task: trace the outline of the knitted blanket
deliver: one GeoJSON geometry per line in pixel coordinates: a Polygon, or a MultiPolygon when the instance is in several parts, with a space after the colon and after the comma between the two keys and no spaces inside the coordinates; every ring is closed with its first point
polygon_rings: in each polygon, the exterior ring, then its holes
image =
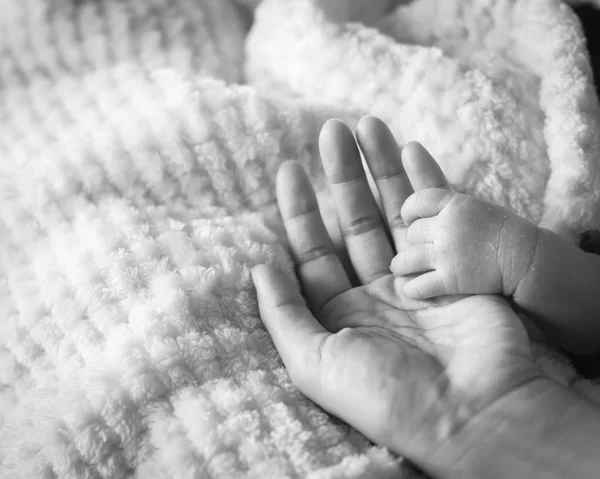
{"type": "MultiPolygon", "coordinates": [[[[302,162],[319,190],[334,237],[335,230],[316,146],[317,132],[328,117],[337,116],[353,124],[362,114],[373,113],[388,121],[399,141],[420,140],[436,155],[455,188],[495,201],[573,240],[584,230],[600,226],[600,116],[583,35],[575,15],[559,0],[417,0],[411,3],[385,0],[239,0],[11,0],[0,3],[0,478],[411,478],[419,475],[411,466],[320,409],[295,389],[260,320],[249,269],[257,263],[275,263],[294,276],[275,200],[274,178],[280,163],[291,158],[302,162]]],[[[578,377],[569,362],[532,330],[532,346],[541,367],[550,376],[591,397],[600,397],[600,386],[578,377]]]]}

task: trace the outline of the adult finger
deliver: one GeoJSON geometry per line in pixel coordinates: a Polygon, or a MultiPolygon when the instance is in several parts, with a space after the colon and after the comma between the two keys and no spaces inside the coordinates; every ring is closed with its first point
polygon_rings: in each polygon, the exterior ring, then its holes
{"type": "Polygon", "coordinates": [[[404,247],[404,242],[406,234],[406,226],[401,216],[401,209],[407,198],[414,192],[402,163],[401,150],[392,133],[385,123],[376,117],[369,116],[361,119],[357,127],[357,139],[378,189],[386,221],[393,239],[396,251],[401,251],[404,247]]]}
{"type": "Polygon", "coordinates": [[[328,234],[319,210],[317,199],[311,184],[302,168],[298,163],[291,161],[283,164],[278,172],[277,181],[277,196],[280,209],[293,256],[297,264],[298,273],[305,294],[313,311],[318,312],[324,304],[334,297],[351,288],[350,281],[338,257],[335,253],[335,248],[328,234]]]}
{"type": "Polygon", "coordinates": [[[427,150],[420,144],[415,142],[411,142],[402,148],[402,162],[414,190],[416,191],[429,188],[438,188],[450,190],[451,188],[444,174],[439,165],[427,150]]]}
{"type": "Polygon", "coordinates": [[[336,203],[339,223],[354,269],[362,282],[367,283],[389,274],[389,266],[394,253],[387,236],[384,223],[370,189],[357,145],[349,128],[339,120],[330,120],[323,126],[319,140],[319,144],[323,165],[336,203]]]}
{"type": "Polygon", "coordinates": [[[320,364],[320,350],[326,338],[330,335],[308,310],[298,289],[293,283],[283,272],[276,268],[268,265],[258,265],[252,269],[253,280],[257,291],[257,297],[261,318],[273,341],[288,371],[293,382],[302,390],[310,390],[315,388],[315,381],[318,381],[320,364]]]}

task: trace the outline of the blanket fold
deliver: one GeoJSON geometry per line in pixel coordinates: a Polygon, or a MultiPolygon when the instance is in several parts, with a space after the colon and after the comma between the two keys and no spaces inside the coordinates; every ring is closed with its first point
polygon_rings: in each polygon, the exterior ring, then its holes
{"type": "Polygon", "coordinates": [[[389,123],[400,142],[419,140],[431,150],[456,188],[497,203],[574,240],[580,233],[600,222],[598,203],[599,179],[598,108],[585,41],[575,15],[560,1],[528,1],[500,0],[492,2],[419,0],[399,7],[387,15],[384,9],[372,28],[356,23],[357,2],[314,0],[265,0],[260,6],[246,44],[246,79],[264,93],[274,91],[308,101],[348,107],[377,115],[389,123]]]}

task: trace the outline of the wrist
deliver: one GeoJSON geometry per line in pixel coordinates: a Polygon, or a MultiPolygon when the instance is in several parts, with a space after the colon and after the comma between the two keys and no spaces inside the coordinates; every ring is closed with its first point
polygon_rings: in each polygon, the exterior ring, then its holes
{"type": "Polygon", "coordinates": [[[600,439],[600,410],[571,391],[546,378],[538,378],[512,391],[487,407],[471,419],[427,459],[428,464],[423,464],[424,469],[436,477],[464,479],[471,478],[543,477],[548,478],[572,477],[585,478],[597,478],[600,462],[597,457],[597,446],[600,439]]]}
{"type": "Polygon", "coordinates": [[[568,351],[579,354],[597,355],[600,350],[600,323],[597,318],[600,307],[600,295],[598,295],[598,286],[600,279],[600,257],[586,253],[564,238],[544,228],[538,228],[538,236],[535,250],[528,270],[518,283],[511,297],[513,301],[523,312],[527,313],[555,344],[568,351]]]}
{"type": "Polygon", "coordinates": [[[550,231],[534,225],[535,229],[535,246],[530,257],[527,262],[527,267],[522,275],[516,283],[514,288],[510,296],[514,299],[522,298],[526,299],[532,296],[533,290],[537,290],[539,283],[539,274],[540,268],[543,264],[545,253],[547,253],[548,247],[549,235],[555,235],[550,231]]]}
{"type": "Polygon", "coordinates": [[[498,254],[503,281],[503,295],[512,298],[517,292],[520,287],[526,280],[539,259],[539,244],[543,239],[543,234],[540,228],[527,220],[518,216],[511,216],[504,224],[499,237],[498,254]]]}

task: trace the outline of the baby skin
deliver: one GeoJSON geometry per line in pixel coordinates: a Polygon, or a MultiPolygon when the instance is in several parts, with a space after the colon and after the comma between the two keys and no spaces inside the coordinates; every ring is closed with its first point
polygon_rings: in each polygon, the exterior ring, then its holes
{"type": "MultiPolygon", "coordinates": [[[[407,227],[405,249],[397,253],[390,268],[395,276],[411,279],[402,285],[402,293],[410,299],[425,300],[441,296],[461,294],[501,294],[509,298],[518,309],[525,313],[557,344],[569,352],[581,355],[592,355],[600,353],[600,256],[586,253],[565,239],[499,206],[453,191],[445,179],[441,183],[417,191],[407,198],[401,210],[401,216],[407,227]]],[[[402,154],[404,168],[409,178],[412,168],[409,162],[427,155],[428,159],[433,160],[428,152],[418,143],[410,143],[402,150],[411,149],[410,154],[402,154]]],[[[437,178],[445,178],[440,169],[437,178]]]]}

